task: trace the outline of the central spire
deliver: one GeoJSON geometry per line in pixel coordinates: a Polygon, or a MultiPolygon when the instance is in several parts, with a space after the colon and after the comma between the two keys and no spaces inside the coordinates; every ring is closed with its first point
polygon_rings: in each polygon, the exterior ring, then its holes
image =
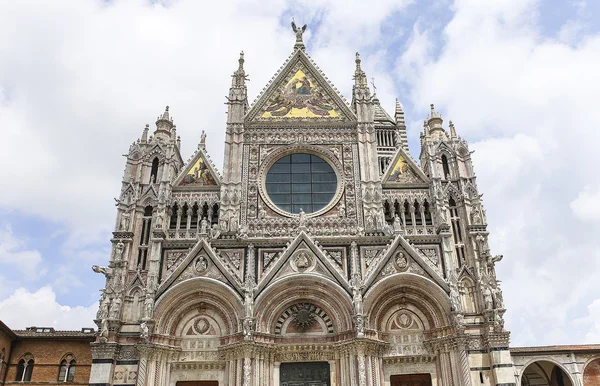
{"type": "Polygon", "coordinates": [[[307,26],[306,23],[303,27],[299,28],[298,28],[295,23],[293,19],[291,23],[291,24],[293,32],[296,34],[296,41],[294,46],[294,50],[302,49],[304,51],[305,47],[303,40],[303,34],[306,30],[307,26]]]}

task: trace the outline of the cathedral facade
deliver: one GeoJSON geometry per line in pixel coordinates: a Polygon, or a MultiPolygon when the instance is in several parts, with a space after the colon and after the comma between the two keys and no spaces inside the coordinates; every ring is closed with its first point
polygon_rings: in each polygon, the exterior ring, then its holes
{"type": "Polygon", "coordinates": [[[130,146],[117,208],[109,265],[92,267],[107,277],[97,317],[98,336],[92,347],[91,385],[383,386],[412,385],[515,385],[517,381],[503,319],[505,309],[494,266],[503,257],[490,253],[486,220],[467,142],[459,137],[451,121],[447,127],[432,105],[421,134],[420,163],[409,154],[404,113],[398,101],[393,115],[385,111],[371,90],[357,53],[351,102],[345,100],[307,54],[302,39],[303,28],[294,27],[297,39],[292,53],[252,106],[248,103],[243,53],[233,77],[228,97],[224,163],[220,174],[207,153],[204,133],[194,155],[185,163],[168,107],[158,120],[153,134],[147,125],[141,137],[130,146]]]}

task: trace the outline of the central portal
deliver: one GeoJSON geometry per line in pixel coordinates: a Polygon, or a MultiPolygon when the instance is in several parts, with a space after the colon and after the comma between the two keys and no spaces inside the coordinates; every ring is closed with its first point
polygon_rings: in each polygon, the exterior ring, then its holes
{"type": "Polygon", "coordinates": [[[282,363],[280,366],[280,386],[330,386],[330,366],[328,362],[303,362],[299,363],[282,363]]]}

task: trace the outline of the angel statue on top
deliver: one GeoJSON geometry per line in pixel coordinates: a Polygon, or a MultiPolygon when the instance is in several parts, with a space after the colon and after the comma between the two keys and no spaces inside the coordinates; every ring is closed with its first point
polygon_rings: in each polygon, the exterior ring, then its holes
{"type": "Polygon", "coordinates": [[[302,44],[303,46],[303,41],[302,37],[307,27],[307,25],[306,24],[300,28],[297,27],[294,20],[292,20],[291,24],[293,32],[295,32],[296,36],[296,44],[302,44]]]}

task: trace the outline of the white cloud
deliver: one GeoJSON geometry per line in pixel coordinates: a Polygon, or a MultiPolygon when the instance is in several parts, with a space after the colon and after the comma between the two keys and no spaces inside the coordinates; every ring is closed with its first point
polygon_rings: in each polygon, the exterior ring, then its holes
{"type": "Polygon", "coordinates": [[[15,266],[26,279],[34,279],[44,274],[44,271],[40,271],[38,266],[42,259],[40,252],[35,249],[28,248],[25,241],[18,238],[9,226],[5,226],[4,229],[0,228],[0,265],[11,266],[15,266]]]}
{"type": "Polygon", "coordinates": [[[588,184],[579,192],[577,196],[570,204],[571,209],[576,217],[583,221],[590,222],[600,222],[600,185],[593,186],[588,184]]]}
{"type": "Polygon", "coordinates": [[[600,298],[593,301],[588,307],[589,316],[587,319],[591,324],[590,328],[585,337],[587,343],[593,344],[591,343],[597,344],[600,340],[600,298]]]}
{"type": "Polygon", "coordinates": [[[94,303],[88,307],[79,306],[73,307],[62,305],[57,302],[55,293],[51,286],[45,286],[34,292],[30,292],[23,288],[17,289],[14,293],[4,300],[0,301],[0,314],[3,322],[13,329],[23,329],[30,326],[46,326],[53,327],[64,330],[79,330],[83,327],[94,327],[93,319],[95,318],[98,305],[94,303]]]}

